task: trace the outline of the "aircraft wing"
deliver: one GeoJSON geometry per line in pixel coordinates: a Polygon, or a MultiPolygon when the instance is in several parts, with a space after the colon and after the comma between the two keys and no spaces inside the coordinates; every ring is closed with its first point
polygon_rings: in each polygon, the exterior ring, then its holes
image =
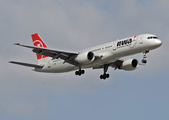
{"type": "Polygon", "coordinates": [[[43,66],[34,64],[26,63],[13,61],[8,62],[11,63],[20,65],[29,67],[42,68],[43,68],[43,66]]]}
{"type": "Polygon", "coordinates": [[[72,64],[76,66],[78,66],[78,64],[75,60],[74,62],[75,57],[79,54],[76,52],[71,52],[67,51],[55,50],[47,48],[40,47],[34,46],[24,45],[17,43],[13,44],[16,45],[18,45],[24,47],[31,48],[33,52],[34,52],[40,55],[43,55],[51,57],[54,59],[58,59],[59,58],[65,60],[65,62],[72,64]]]}

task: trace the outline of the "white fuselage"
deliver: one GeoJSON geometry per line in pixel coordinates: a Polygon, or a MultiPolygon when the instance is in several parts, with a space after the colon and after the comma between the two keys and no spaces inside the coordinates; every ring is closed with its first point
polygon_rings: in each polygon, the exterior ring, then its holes
{"type": "MultiPolygon", "coordinates": [[[[115,41],[97,46],[83,50],[80,50],[79,53],[88,52],[92,52],[95,54],[93,55],[99,56],[98,59],[97,59],[92,62],[88,64],[83,64],[82,63],[81,68],[91,68],[114,62],[120,58],[131,55],[143,52],[145,50],[152,50],[158,47],[162,44],[161,40],[158,39],[155,35],[149,34],[142,34],[140,35],[139,35],[123,39],[115,41]]],[[[56,59],[52,60],[52,58],[48,58],[50,57],[46,58],[48,62],[45,64],[43,68],[36,68],[32,70],[39,72],[43,72],[58,73],[67,72],[79,69],[79,68],[66,62],[63,61],[65,60],[56,59]]]]}

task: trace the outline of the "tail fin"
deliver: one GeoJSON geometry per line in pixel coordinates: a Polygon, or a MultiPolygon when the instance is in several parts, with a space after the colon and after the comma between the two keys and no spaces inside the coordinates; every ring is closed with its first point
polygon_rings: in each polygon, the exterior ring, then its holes
{"type": "MultiPolygon", "coordinates": [[[[35,32],[35,34],[30,35],[32,36],[32,38],[34,46],[47,48],[46,44],[44,42],[40,37],[37,32],[36,34],[35,32]]],[[[43,58],[47,58],[46,59],[49,57],[44,55],[39,55],[37,52],[36,54],[39,64],[44,63],[46,60],[43,58]]]]}

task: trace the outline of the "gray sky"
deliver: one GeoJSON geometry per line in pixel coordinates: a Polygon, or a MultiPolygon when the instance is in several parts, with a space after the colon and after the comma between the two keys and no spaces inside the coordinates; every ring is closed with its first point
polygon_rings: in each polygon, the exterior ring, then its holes
{"type": "MultiPolygon", "coordinates": [[[[44,120],[49,119],[68,120],[91,120],[95,119],[100,120],[104,119],[109,120],[115,119],[122,120],[161,120],[169,120],[169,87],[168,63],[169,59],[168,50],[169,26],[168,28],[169,14],[168,0],[120,0],[116,1],[106,0],[70,0],[26,0],[0,0],[0,76],[0,119],[5,120],[9,119],[16,120],[44,120]],[[90,69],[86,70],[86,74],[80,77],[75,76],[73,72],[61,74],[49,74],[33,72],[30,68],[9,64],[8,61],[13,60],[33,63],[37,63],[35,54],[29,49],[12,45],[17,42],[24,44],[32,45],[31,34],[38,32],[49,48],[74,51],[123,38],[144,33],[151,33],[156,35],[163,41],[163,45],[159,48],[153,51],[148,54],[148,64],[145,66],[140,66],[137,70],[130,72],[119,70],[114,71],[111,67],[108,71],[111,77],[105,81],[99,79],[100,74],[102,74],[102,70],[95,70],[90,69]]],[[[137,54],[128,58],[136,58],[141,61],[143,54],[137,54]]]]}

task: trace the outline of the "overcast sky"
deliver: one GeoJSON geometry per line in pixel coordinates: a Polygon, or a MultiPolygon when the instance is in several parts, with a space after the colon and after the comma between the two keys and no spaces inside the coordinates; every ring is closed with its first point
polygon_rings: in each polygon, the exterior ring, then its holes
{"type": "MultiPolygon", "coordinates": [[[[0,0],[0,120],[49,120],[110,120],[169,120],[169,53],[168,41],[169,35],[169,0],[80,0],[0,0]],[[111,67],[108,71],[111,77],[105,81],[99,79],[100,74],[102,74],[103,70],[96,70],[88,69],[85,74],[80,77],[74,75],[74,72],[59,74],[49,74],[33,72],[30,68],[9,64],[8,61],[12,60],[38,64],[35,55],[30,49],[12,45],[17,42],[24,44],[32,45],[31,34],[38,32],[49,48],[57,49],[75,51],[108,42],[144,33],[149,33],[157,35],[163,41],[163,45],[159,48],[148,53],[148,62],[146,66],[140,66],[137,70],[130,72],[119,70],[114,71],[111,67]]],[[[136,58],[141,61],[143,54],[137,54],[128,58],[136,58]]]]}

